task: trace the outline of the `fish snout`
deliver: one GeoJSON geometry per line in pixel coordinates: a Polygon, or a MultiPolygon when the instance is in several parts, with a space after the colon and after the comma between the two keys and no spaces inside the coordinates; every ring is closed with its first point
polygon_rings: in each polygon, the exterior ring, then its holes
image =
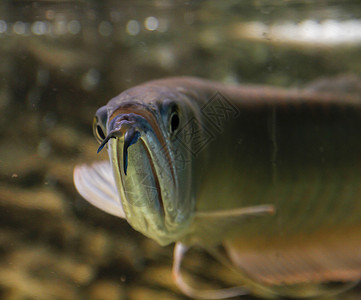
{"type": "Polygon", "coordinates": [[[109,135],[113,135],[115,137],[121,137],[125,136],[125,133],[130,130],[139,131],[145,130],[145,127],[146,121],[143,116],[141,116],[137,114],[131,113],[127,113],[129,114],[120,114],[115,117],[110,121],[108,130],[109,134],[109,135]]]}
{"type": "Polygon", "coordinates": [[[127,114],[120,114],[115,117],[110,121],[108,129],[108,134],[99,147],[97,152],[99,153],[101,151],[111,138],[117,138],[124,139],[124,145],[126,149],[131,145],[135,143],[139,139],[141,131],[146,131],[146,120],[142,116],[132,113],[127,114]]]}

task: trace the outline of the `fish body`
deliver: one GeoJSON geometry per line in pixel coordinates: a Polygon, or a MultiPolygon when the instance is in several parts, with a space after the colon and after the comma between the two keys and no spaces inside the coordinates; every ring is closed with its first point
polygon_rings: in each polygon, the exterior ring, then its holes
{"type": "Polygon", "coordinates": [[[103,210],[127,219],[131,226],[162,245],[176,242],[187,247],[197,244],[209,250],[223,244],[228,261],[241,275],[248,291],[268,298],[277,295],[300,296],[319,295],[313,285],[328,282],[353,282],[361,279],[361,93],[332,93],[253,86],[232,86],[194,78],[185,77],[152,81],[125,91],[97,111],[94,130],[102,147],[107,147],[111,161],[90,167],[80,166],[75,169],[74,178],[78,190],[88,200],[103,210]],[[306,287],[311,284],[311,288],[299,292],[298,286],[306,287]]]}

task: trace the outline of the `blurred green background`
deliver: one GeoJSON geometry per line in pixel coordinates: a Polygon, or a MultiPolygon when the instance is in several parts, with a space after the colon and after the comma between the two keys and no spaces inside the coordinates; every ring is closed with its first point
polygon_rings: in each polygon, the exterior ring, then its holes
{"type": "MultiPolygon", "coordinates": [[[[92,136],[92,119],[96,109],[125,89],[145,81],[161,77],[185,75],[197,76],[225,82],[267,84],[288,87],[301,87],[324,78],[354,74],[361,76],[361,1],[260,1],[172,1],[168,0],[148,1],[55,1],[5,1],[0,1],[0,269],[0,299],[186,299],[173,284],[171,276],[172,246],[161,247],[133,230],[125,221],[106,214],[91,206],[77,194],[72,182],[72,172],[74,164],[107,158],[104,152],[96,156],[97,145],[92,136]]],[[[235,284],[236,278],[202,251],[193,251],[185,262],[185,270],[199,278],[195,284],[217,287],[235,284]]],[[[340,297],[339,299],[359,299],[360,287],[340,297]]]]}

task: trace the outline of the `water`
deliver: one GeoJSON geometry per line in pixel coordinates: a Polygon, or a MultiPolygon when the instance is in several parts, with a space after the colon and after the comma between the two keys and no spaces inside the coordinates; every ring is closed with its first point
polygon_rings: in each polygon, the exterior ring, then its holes
{"type": "MultiPolygon", "coordinates": [[[[173,247],[162,248],[131,229],[125,222],[93,208],[76,193],[72,181],[72,170],[75,164],[105,158],[105,154],[96,155],[97,144],[92,136],[91,127],[94,112],[111,98],[127,88],[148,80],[168,76],[191,75],[227,82],[261,83],[289,87],[299,87],[317,79],[345,74],[361,74],[361,4],[356,1],[175,1],[158,0],[154,1],[29,1],[1,1],[0,6],[0,144],[0,299],[185,299],[173,284],[170,275],[173,247]]],[[[193,252],[185,267],[204,280],[227,286],[234,283],[234,277],[202,252],[193,252]]],[[[357,299],[357,290],[344,295],[341,299],[357,299]]]]}

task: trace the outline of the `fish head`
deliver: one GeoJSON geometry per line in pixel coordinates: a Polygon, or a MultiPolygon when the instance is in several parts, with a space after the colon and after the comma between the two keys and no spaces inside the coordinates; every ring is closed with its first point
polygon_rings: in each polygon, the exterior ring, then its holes
{"type": "Polygon", "coordinates": [[[178,135],[184,125],[193,117],[196,110],[189,99],[181,93],[154,92],[150,89],[144,88],[146,90],[123,93],[98,110],[94,119],[93,130],[96,138],[100,144],[99,151],[106,146],[113,171],[116,184],[127,221],[133,228],[163,245],[176,241],[185,233],[191,221],[195,207],[195,199],[193,181],[192,155],[188,148],[184,146],[178,135]]]}

